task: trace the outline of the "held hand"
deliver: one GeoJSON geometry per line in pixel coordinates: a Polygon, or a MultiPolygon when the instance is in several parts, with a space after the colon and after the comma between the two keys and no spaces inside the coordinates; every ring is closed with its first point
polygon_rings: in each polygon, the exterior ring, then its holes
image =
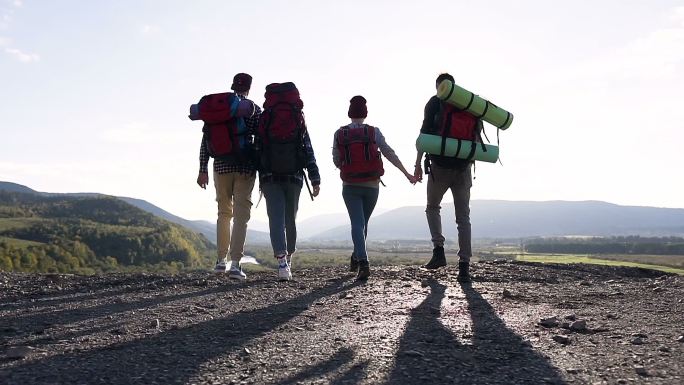
{"type": "Polygon", "coordinates": [[[416,182],[422,182],[423,173],[422,169],[420,165],[416,165],[414,171],[414,177],[416,182]]]}
{"type": "Polygon", "coordinates": [[[414,185],[416,183],[417,179],[412,175],[408,173],[406,173],[405,176],[412,185],[414,185]]]}
{"type": "Polygon", "coordinates": [[[313,196],[316,197],[319,195],[320,189],[320,185],[316,185],[314,186],[313,187],[313,196]]]}
{"type": "Polygon", "coordinates": [[[204,173],[200,172],[198,175],[197,179],[197,183],[202,189],[206,189],[206,187],[208,183],[208,173],[204,173]]]}

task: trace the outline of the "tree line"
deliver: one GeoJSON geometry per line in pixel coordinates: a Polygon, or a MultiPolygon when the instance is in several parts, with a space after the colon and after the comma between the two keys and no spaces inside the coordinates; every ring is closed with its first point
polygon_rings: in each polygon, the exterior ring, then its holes
{"type": "Polygon", "coordinates": [[[566,237],[548,238],[535,238],[524,241],[524,251],[532,253],[588,254],[624,254],[647,255],[684,255],[684,238],[680,237],[652,237],[630,236],[615,236],[613,237],[584,237],[570,238],[566,237]]]}

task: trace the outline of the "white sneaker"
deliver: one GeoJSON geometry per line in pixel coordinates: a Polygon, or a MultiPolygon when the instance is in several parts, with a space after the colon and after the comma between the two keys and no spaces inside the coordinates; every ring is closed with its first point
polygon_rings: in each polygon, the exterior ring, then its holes
{"type": "Polygon", "coordinates": [[[287,259],[287,263],[290,267],[291,269],[292,265],[292,257],[293,255],[291,254],[287,254],[286,259],[287,259]]]}
{"type": "Polygon", "coordinates": [[[234,265],[231,262],[231,266],[229,272],[229,278],[243,281],[244,280],[246,279],[246,274],[243,272],[241,267],[239,263],[234,265]]]}
{"type": "Polygon", "coordinates": [[[278,258],[278,277],[280,281],[289,281],[292,277],[290,266],[288,263],[287,258],[284,256],[280,258],[278,258]]]}
{"type": "Polygon", "coordinates": [[[227,259],[224,258],[223,260],[217,260],[213,271],[216,273],[226,273],[228,270],[229,263],[228,263],[227,259]]]}

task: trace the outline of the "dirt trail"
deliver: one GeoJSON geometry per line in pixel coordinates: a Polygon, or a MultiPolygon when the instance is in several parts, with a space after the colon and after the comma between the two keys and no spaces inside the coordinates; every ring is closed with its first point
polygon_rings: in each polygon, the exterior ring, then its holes
{"type": "Polygon", "coordinates": [[[647,270],[583,265],[543,265],[523,263],[474,263],[472,284],[458,284],[453,266],[436,273],[412,267],[373,267],[371,280],[361,285],[341,268],[295,269],[295,281],[279,284],[272,273],[252,273],[246,283],[230,282],[225,277],[198,273],[167,276],[145,274],[84,277],[57,275],[0,274],[0,384],[484,384],[673,384],[684,383],[684,278],[647,270]]]}

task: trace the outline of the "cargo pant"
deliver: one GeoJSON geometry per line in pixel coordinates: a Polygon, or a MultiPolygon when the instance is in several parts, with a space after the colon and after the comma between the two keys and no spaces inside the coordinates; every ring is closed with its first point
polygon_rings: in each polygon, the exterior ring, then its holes
{"type": "Polygon", "coordinates": [[[214,172],[214,183],[216,191],[216,200],[218,204],[217,234],[218,260],[226,260],[229,253],[234,266],[244,255],[244,247],[246,238],[247,224],[250,218],[250,213],[252,205],[251,195],[255,184],[255,176],[236,172],[220,174],[214,172]]]}
{"type": "Polygon", "coordinates": [[[450,189],[453,197],[458,234],[459,249],[458,254],[460,262],[469,262],[472,255],[471,244],[471,236],[470,211],[469,203],[470,199],[470,190],[472,186],[471,167],[461,170],[440,167],[433,162],[431,168],[431,174],[427,176],[427,199],[426,216],[431,235],[432,241],[435,247],[444,245],[445,238],[442,233],[442,228],[440,212],[441,208],[440,204],[446,191],[450,189]]]}

